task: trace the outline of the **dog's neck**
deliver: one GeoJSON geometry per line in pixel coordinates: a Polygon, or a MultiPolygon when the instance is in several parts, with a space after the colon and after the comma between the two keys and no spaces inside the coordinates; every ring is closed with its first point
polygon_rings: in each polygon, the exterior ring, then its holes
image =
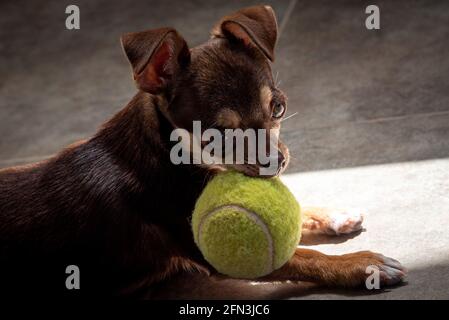
{"type": "Polygon", "coordinates": [[[170,159],[170,152],[171,148],[176,142],[170,141],[170,136],[175,127],[170,118],[167,118],[166,109],[166,100],[162,97],[153,95],[140,91],[133,98],[124,109],[117,113],[112,119],[105,123],[101,129],[91,141],[100,143],[102,148],[105,148],[108,153],[128,167],[128,169],[138,175],[140,179],[151,180],[155,174],[180,174],[181,170],[185,175],[191,172],[199,173],[205,170],[204,168],[188,165],[174,165],[170,159]]]}
{"type": "Polygon", "coordinates": [[[161,158],[167,151],[171,126],[158,111],[158,97],[139,91],[133,98],[126,107],[116,114],[113,118],[106,122],[92,140],[97,141],[110,152],[134,168],[143,167],[147,169],[159,164],[154,162],[161,158]]]}

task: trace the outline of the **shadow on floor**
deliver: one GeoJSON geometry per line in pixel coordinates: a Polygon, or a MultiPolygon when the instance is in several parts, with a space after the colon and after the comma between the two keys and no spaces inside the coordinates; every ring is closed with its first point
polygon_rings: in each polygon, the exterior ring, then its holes
{"type": "Polygon", "coordinates": [[[360,235],[361,233],[367,231],[364,229],[361,230],[353,233],[340,235],[338,236],[321,235],[305,234],[301,236],[301,240],[300,245],[307,246],[312,246],[322,244],[338,244],[343,243],[356,237],[360,235]]]}
{"type": "Polygon", "coordinates": [[[449,289],[444,286],[440,280],[449,277],[449,263],[409,269],[409,275],[406,281],[398,285],[377,290],[328,288],[305,282],[291,283],[273,283],[253,284],[248,281],[232,279],[221,277],[209,277],[197,274],[181,275],[164,282],[142,294],[142,298],[147,299],[252,299],[449,299],[449,289]]]}

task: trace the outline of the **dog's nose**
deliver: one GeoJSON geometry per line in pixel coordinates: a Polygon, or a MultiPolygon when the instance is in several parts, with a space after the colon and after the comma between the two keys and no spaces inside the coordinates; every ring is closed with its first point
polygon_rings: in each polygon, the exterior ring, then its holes
{"type": "Polygon", "coordinates": [[[272,155],[273,154],[267,154],[268,159],[269,157],[269,162],[266,164],[261,166],[265,167],[268,167],[272,165],[273,164],[277,164],[276,173],[276,175],[278,175],[286,165],[286,160],[283,154],[283,153],[278,150],[276,154],[272,155]]]}
{"type": "Polygon", "coordinates": [[[285,166],[286,164],[286,160],[282,152],[278,151],[277,160],[278,163],[277,174],[279,174],[285,166]]]}
{"type": "Polygon", "coordinates": [[[286,160],[282,152],[280,151],[278,151],[278,163],[280,167],[284,167],[286,163],[286,160]]]}

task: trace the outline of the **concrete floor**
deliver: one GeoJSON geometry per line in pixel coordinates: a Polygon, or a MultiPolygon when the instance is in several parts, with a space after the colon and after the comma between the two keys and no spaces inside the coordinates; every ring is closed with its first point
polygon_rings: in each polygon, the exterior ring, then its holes
{"type": "MultiPolygon", "coordinates": [[[[263,1],[272,5],[276,11],[281,29],[274,68],[282,82],[281,86],[289,97],[289,113],[298,112],[296,116],[284,122],[283,137],[289,146],[293,157],[286,180],[303,204],[311,202],[321,205],[356,206],[367,212],[366,232],[343,243],[320,245],[321,250],[331,253],[370,249],[398,258],[411,269],[408,285],[371,297],[378,298],[449,298],[449,202],[448,198],[449,144],[449,1],[374,1],[381,9],[381,31],[368,31],[364,26],[366,2],[353,0],[263,1]]],[[[122,33],[164,26],[176,27],[192,47],[206,40],[211,27],[223,14],[260,1],[147,1],[74,1],[81,8],[81,31],[65,30],[65,7],[73,2],[51,0],[47,1],[3,0],[0,7],[0,168],[40,160],[77,140],[91,135],[99,125],[126,104],[135,92],[128,64],[121,51],[119,38],[122,33]]],[[[309,298],[347,297],[340,293],[315,295],[309,298]]]]}

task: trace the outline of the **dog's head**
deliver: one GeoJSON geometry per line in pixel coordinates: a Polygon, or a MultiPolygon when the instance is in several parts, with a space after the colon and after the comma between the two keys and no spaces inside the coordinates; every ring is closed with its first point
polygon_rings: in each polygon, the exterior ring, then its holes
{"type": "MultiPolygon", "coordinates": [[[[201,132],[213,128],[218,130],[225,139],[229,129],[256,130],[256,140],[260,143],[262,136],[260,129],[266,129],[266,154],[271,161],[273,157],[278,168],[272,173],[265,176],[277,175],[285,169],[289,158],[288,149],[278,139],[281,122],[286,110],[286,97],[277,87],[272,75],[270,63],[274,58],[274,52],[277,36],[277,24],[274,12],[269,6],[256,6],[243,9],[221,19],[213,29],[211,39],[202,45],[189,49],[185,41],[174,29],[168,28],[126,34],[121,38],[123,47],[133,69],[134,78],[139,89],[160,97],[161,112],[167,117],[174,127],[182,128],[192,133],[195,120],[201,122],[201,132]]],[[[208,164],[212,167],[232,168],[252,176],[260,175],[260,168],[267,165],[257,159],[255,163],[248,161],[248,143],[245,139],[244,163],[236,163],[208,164]]],[[[206,144],[202,141],[199,148],[205,149],[206,144]]],[[[224,159],[226,151],[219,156],[224,159]]],[[[216,149],[213,156],[217,156],[216,149]]]]}

